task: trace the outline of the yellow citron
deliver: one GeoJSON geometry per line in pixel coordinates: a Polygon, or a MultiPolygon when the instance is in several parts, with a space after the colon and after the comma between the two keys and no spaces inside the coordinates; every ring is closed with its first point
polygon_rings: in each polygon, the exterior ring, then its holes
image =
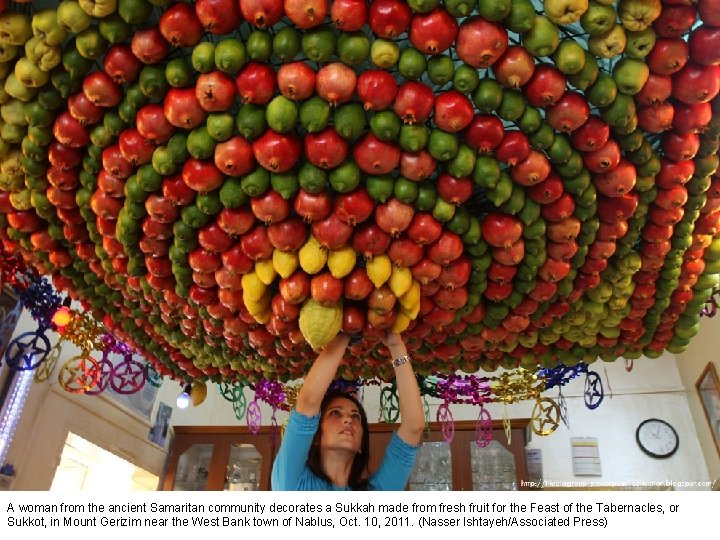
{"type": "Polygon", "coordinates": [[[256,262],[255,267],[255,272],[262,283],[269,286],[273,281],[277,274],[275,268],[274,268],[272,259],[264,259],[256,262]]]}
{"type": "Polygon", "coordinates": [[[299,318],[299,327],[304,338],[311,347],[316,350],[321,348],[328,344],[340,331],[342,327],[343,313],[342,304],[338,303],[332,306],[324,306],[312,299],[307,299],[301,308],[299,318]]]}
{"type": "Polygon", "coordinates": [[[389,287],[395,296],[399,298],[407,292],[411,287],[413,279],[410,267],[393,266],[391,275],[388,283],[389,287]]]}
{"type": "Polygon", "coordinates": [[[402,310],[400,310],[391,326],[390,332],[399,334],[405,331],[408,327],[412,319],[402,310]]]}
{"type": "Polygon", "coordinates": [[[273,251],[272,262],[275,270],[282,278],[286,278],[294,273],[298,266],[298,256],[296,252],[287,252],[276,249],[273,251]]]}
{"type": "Polygon", "coordinates": [[[300,267],[308,274],[313,275],[321,271],[325,265],[327,260],[327,251],[313,235],[310,235],[307,241],[300,249],[298,254],[300,267]]]}
{"type": "Polygon", "coordinates": [[[252,271],[242,276],[241,282],[243,290],[243,295],[257,302],[262,298],[266,291],[267,287],[259,277],[255,271],[252,271]]]}
{"type": "Polygon", "coordinates": [[[419,310],[421,295],[420,285],[418,281],[412,280],[411,286],[406,293],[399,297],[400,304],[403,310],[414,315],[413,319],[416,318],[419,310]]]}
{"type": "Polygon", "coordinates": [[[349,274],[353,269],[356,262],[356,253],[351,246],[347,246],[334,250],[329,251],[328,255],[327,264],[332,276],[337,279],[341,279],[349,274]]]}
{"type": "Polygon", "coordinates": [[[392,264],[390,258],[385,254],[380,254],[367,259],[366,264],[366,271],[368,276],[376,288],[379,288],[387,282],[392,273],[392,264]]]}

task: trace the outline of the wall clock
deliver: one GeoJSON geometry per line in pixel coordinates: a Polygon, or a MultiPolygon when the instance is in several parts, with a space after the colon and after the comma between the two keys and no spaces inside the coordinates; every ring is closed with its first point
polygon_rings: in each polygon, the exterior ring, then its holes
{"type": "Polygon", "coordinates": [[[673,427],[668,423],[659,419],[652,418],[644,421],[639,425],[636,431],[636,440],[641,450],[652,458],[668,458],[674,454],[677,450],[679,445],[679,436],[673,427]]]}

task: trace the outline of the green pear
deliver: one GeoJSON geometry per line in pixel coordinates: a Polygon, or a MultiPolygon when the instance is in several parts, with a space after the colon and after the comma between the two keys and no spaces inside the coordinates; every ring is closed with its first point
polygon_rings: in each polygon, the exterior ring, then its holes
{"type": "Polygon", "coordinates": [[[617,85],[619,92],[628,95],[633,95],[637,94],[647,81],[650,73],[648,65],[641,60],[629,58],[624,58],[615,64],[612,73],[613,78],[617,85]]]}
{"type": "Polygon", "coordinates": [[[558,25],[569,25],[577,22],[588,9],[589,4],[589,0],[544,0],[544,6],[545,14],[552,22],[558,25]]]}
{"type": "Polygon", "coordinates": [[[533,25],[530,30],[522,35],[522,43],[526,50],[536,57],[550,56],[559,45],[559,30],[548,18],[541,15],[537,15],[534,20],[533,25]]]}
{"type": "Polygon", "coordinates": [[[31,24],[33,35],[40,38],[50,46],[61,45],[67,36],[67,31],[58,25],[56,11],[53,9],[45,9],[34,13],[31,24]]]}
{"type": "Polygon", "coordinates": [[[583,29],[591,35],[600,35],[610,30],[616,23],[616,13],[613,5],[604,5],[595,1],[591,1],[588,8],[581,18],[580,23],[583,29]]]}
{"type": "Polygon", "coordinates": [[[59,46],[50,46],[39,37],[33,37],[25,44],[25,53],[27,58],[35,64],[43,71],[49,71],[60,63],[62,59],[62,48],[59,46]]]}
{"type": "Polygon", "coordinates": [[[91,16],[99,19],[107,16],[115,12],[117,8],[117,0],[79,0],[79,4],[84,11],[91,16]]]}
{"type": "Polygon", "coordinates": [[[618,7],[618,14],[624,27],[630,31],[642,31],[649,27],[660,15],[662,10],[661,0],[620,0],[618,7]]]}
{"type": "Polygon", "coordinates": [[[32,35],[32,29],[30,17],[24,13],[12,12],[0,13],[0,43],[9,45],[22,46],[32,35]]]}
{"type": "Polygon", "coordinates": [[[656,35],[654,30],[651,26],[645,29],[645,30],[637,32],[627,32],[627,44],[625,50],[626,55],[632,58],[641,59],[646,57],[654,47],[656,40],[656,35]]]}
{"type": "Polygon", "coordinates": [[[590,51],[598,57],[607,58],[612,58],[624,52],[626,45],[627,39],[623,25],[615,25],[608,33],[590,37],[588,41],[588,47],[590,51]]]}
{"type": "Polygon", "coordinates": [[[73,34],[78,34],[90,26],[92,19],[80,6],[78,2],[74,0],[63,0],[58,6],[56,11],[57,23],[63,29],[73,34]]]}

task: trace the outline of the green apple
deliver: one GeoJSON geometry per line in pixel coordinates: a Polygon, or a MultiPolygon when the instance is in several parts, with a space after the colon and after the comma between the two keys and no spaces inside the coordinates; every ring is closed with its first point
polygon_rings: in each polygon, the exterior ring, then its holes
{"type": "Polygon", "coordinates": [[[8,45],[22,46],[32,35],[32,29],[30,17],[24,13],[12,12],[0,13],[0,43],[8,45]]]}
{"type": "Polygon", "coordinates": [[[654,47],[656,40],[656,35],[654,30],[651,26],[645,29],[645,30],[637,32],[627,32],[627,44],[625,50],[626,55],[631,58],[642,59],[646,57],[654,47]]]}
{"type": "Polygon", "coordinates": [[[620,0],[618,7],[618,14],[624,27],[630,31],[642,31],[649,27],[660,15],[662,10],[661,0],[620,0]]]}
{"type": "Polygon", "coordinates": [[[49,74],[41,69],[26,57],[23,57],[16,63],[14,73],[18,81],[25,86],[31,88],[38,88],[44,85],[49,79],[49,74]]]}
{"type": "Polygon", "coordinates": [[[630,58],[624,58],[615,64],[612,73],[613,78],[617,85],[619,92],[628,95],[633,95],[637,94],[647,81],[650,73],[648,65],[641,60],[630,58]]]}
{"type": "Polygon", "coordinates": [[[79,0],[79,4],[84,11],[91,16],[99,19],[107,16],[115,12],[117,8],[117,0],[79,0]]]}
{"type": "Polygon", "coordinates": [[[5,124],[21,125],[23,126],[27,124],[27,120],[24,113],[24,106],[22,102],[16,99],[12,99],[0,106],[0,117],[5,124]]]}
{"type": "Polygon", "coordinates": [[[58,6],[56,12],[57,22],[60,27],[66,31],[73,34],[77,34],[89,27],[92,22],[92,17],[85,12],[80,6],[78,2],[74,0],[63,0],[58,6]]]}
{"type": "Polygon", "coordinates": [[[532,56],[539,57],[548,56],[552,54],[559,45],[559,30],[548,18],[538,14],[535,18],[532,26],[529,31],[522,35],[522,44],[532,56]]]}
{"type": "Polygon", "coordinates": [[[67,36],[67,31],[58,25],[56,11],[53,9],[45,9],[35,13],[32,18],[31,26],[34,36],[38,37],[47,44],[52,46],[57,45],[61,45],[67,36]]]}
{"type": "Polygon", "coordinates": [[[17,46],[1,43],[0,44],[0,63],[9,62],[15,59],[16,56],[19,49],[17,46]]]}
{"type": "Polygon", "coordinates": [[[588,47],[591,53],[598,57],[605,58],[613,58],[623,53],[627,43],[627,38],[623,25],[615,25],[611,30],[604,34],[592,36],[588,39],[588,47]]]}
{"type": "Polygon", "coordinates": [[[544,7],[546,16],[554,23],[560,25],[569,25],[577,22],[588,9],[589,4],[588,0],[545,0],[544,7]]]}
{"type": "Polygon", "coordinates": [[[595,1],[591,1],[588,8],[581,18],[580,23],[583,29],[591,35],[600,35],[610,30],[616,23],[616,13],[613,5],[604,5],[595,1]]]}

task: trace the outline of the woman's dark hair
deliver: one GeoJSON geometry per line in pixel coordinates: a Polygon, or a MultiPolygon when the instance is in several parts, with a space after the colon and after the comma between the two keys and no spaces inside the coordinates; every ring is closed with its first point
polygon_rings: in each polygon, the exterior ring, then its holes
{"type": "Polygon", "coordinates": [[[331,401],[336,398],[344,398],[349,400],[357,406],[361,417],[362,433],[360,452],[355,455],[348,480],[348,486],[354,491],[367,490],[367,472],[369,460],[369,427],[366,413],[361,403],[353,395],[337,390],[331,390],[325,395],[321,404],[321,422],[320,427],[316,433],[308,455],[308,466],[315,475],[331,484],[332,482],[322,468],[320,449],[320,443],[322,424],[322,419],[331,401]]]}

